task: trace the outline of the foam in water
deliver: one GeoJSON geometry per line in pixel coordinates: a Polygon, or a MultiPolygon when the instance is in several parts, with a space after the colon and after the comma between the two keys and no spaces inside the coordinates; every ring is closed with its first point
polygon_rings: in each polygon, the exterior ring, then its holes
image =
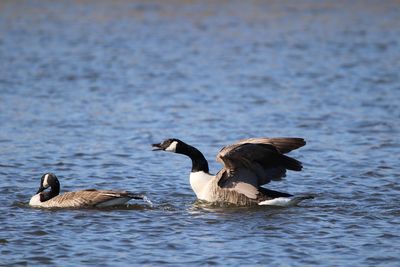
{"type": "Polygon", "coordinates": [[[148,205],[149,203],[150,207],[153,207],[153,203],[147,196],[143,196],[143,201],[145,201],[148,205]]]}

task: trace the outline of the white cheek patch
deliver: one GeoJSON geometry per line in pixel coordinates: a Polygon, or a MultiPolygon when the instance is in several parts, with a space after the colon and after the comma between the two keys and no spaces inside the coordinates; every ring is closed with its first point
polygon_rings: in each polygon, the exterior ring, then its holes
{"type": "Polygon", "coordinates": [[[176,150],[177,145],[177,141],[173,141],[165,150],[166,151],[175,152],[176,150]]]}
{"type": "Polygon", "coordinates": [[[42,186],[46,188],[49,187],[48,180],[49,174],[46,174],[43,181],[43,185],[42,186]]]}

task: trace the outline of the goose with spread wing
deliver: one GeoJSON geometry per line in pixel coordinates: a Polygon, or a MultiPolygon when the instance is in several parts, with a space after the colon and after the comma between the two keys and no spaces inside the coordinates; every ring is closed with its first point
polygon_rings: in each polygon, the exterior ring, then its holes
{"type": "Polygon", "coordinates": [[[310,195],[294,196],[290,194],[267,189],[262,186],[272,181],[278,181],[285,177],[287,170],[298,171],[302,171],[302,165],[300,161],[285,155],[287,153],[305,145],[307,143],[301,138],[251,138],[241,140],[220,150],[217,156],[216,160],[224,165],[222,169],[215,175],[210,174],[207,160],[201,152],[194,147],[189,145],[178,139],[168,139],[158,144],[152,144],[154,150],[162,150],[182,154],[191,158],[192,162],[192,169],[190,175],[190,184],[198,199],[210,202],[231,203],[239,206],[260,205],[276,205],[281,206],[294,205],[305,199],[314,198],[310,195]]]}
{"type": "Polygon", "coordinates": [[[52,173],[46,173],[41,178],[40,186],[38,191],[30,200],[29,205],[34,207],[49,208],[101,208],[122,205],[132,199],[145,199],[144,195],[125,191],[103,190],[90,189],[71,192],[67,192],[59,196],[60,188],[60,184],[56,175],[52,173]],[[45,191],[45,190],[50,187],[50,191],[45,191]]]}

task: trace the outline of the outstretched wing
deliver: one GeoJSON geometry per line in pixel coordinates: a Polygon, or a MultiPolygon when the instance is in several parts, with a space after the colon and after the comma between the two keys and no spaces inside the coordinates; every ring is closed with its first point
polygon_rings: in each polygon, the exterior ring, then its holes
{"type": "Polygon", "coordinates": [[[300,147],[305,144],[304,140],[300,138],[252,138],[239,141],[239,142],[223,148],[217,156],[217,161],[221,162],[224,166],[218,176],[219,180],[218,185],[223,188],[228,188],[246,195],[251,198],[255,198],[258,193],[258,188],[262,185],[266,184],[273,180],[281,180],[286,174],[286,170],[300,171],[302,168],[301,162],[294,159],[283,154],[300,147]]]}
{"type": "MultiPolygon", "coordinates": [[[[304,139],[302,138],[282,137],[284,138],[252,138],[239,140],[238,142],[233,145],[236,145],[248,143],[257,144],[266,144],[273,145],[280,153],[285,154],[291,151],[301,147],[305,145],[306,143],[304,139]]],[[[229,148],[229,146],[224,148],[229,148]]]]}

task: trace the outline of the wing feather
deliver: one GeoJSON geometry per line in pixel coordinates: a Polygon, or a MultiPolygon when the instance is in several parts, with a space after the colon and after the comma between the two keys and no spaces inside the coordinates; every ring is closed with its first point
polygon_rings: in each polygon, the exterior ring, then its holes
{"type": "Polygon", "coordinates": [[[95,190],[92,189],[88,190],[84,190],[73,192],[67,192],[61,195],[55,197],[45,202],[46,206],[51,207],[93,207],[100,204],[114,199],[121,198],[131,198],[130,194],[124,191],[120,192],[119,191],[101,190],[95,190]]]}
{"type": "Polygon", "coordinates": [[[219,175],[218,185],[223,188],[234,190],[253,199],[258,192],[258,188],[263,185],[268,183],[272,180],[280,180],[286,176],[286,170],[300,171],[302,168],[302,163],[283,154],[305,145],[304,139],[300,138],[251,138],[242,140],[234,144],[224,147],[217,156],[217,161],[222,163],[224,167],[219,175]]]}
{"type": "Polygon", "coordinates": [[[236,144],[252,143],[255,144],[268,144],[272,145],[278,149],[282,154],[285,154],[291,151],[301,147],[305,145],[306,143],[304,139],[303,138],[289,137],[285,137],[281,138],[252,138],[239,140],[236,144]]]}

